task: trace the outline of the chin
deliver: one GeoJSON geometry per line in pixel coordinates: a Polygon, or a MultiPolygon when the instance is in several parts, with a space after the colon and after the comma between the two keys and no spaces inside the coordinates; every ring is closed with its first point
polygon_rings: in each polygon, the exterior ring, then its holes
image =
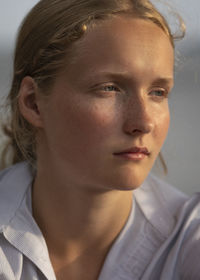
{"type": "Polygon", "coordinates": [[[114,174],[112,174],[113,179],[115,182],[115,186],[113,183],[113,185],[116,189],[123,190],[134,190],[140,187],[146,179],[150,172],[153,164],[147,164],[146,166],[136,165],[134,167],[132,166],[125,166],[122,168],[117,170],[119,171],[114,174]]]}
{"type": "Polygon", "coordinates": [[[129,191],[134,190],[140,187],[142,184],[144,180],[138,179],[138,178],[133,181],[131,182],[121,182],[121,185],[119,181],[117,181],[119,182],[111,187],[114,189],[124,191],[129,191]]]}
{"type": "Polygon", "coordinates": [[[109,182],[105,183],[105,185],[109,186],[109,189],[113,189],[124,191],[129,191],[134,190],[138,188],[142,185],[146,178],[148,174],[148,172],[144,173],[146,174],[129,174],[126,176],[118,176],[121,174],[119,174],[113,178],[110,179],[109,182]]]}
{"type": "Polygon", "coordinates": [[[103,174],[105,175],[101,177],[108,182],[105,182],[105,186],[111,186],[112,189],[125,190],[134,190],[140,187],[143,183],[151,170],[153,163],[153,161],[145,160],[147,161],[136,163],[129,162],[125,163],[124,162],[111,167],[106,170],[110,172],[107,172],[103,174]]]}

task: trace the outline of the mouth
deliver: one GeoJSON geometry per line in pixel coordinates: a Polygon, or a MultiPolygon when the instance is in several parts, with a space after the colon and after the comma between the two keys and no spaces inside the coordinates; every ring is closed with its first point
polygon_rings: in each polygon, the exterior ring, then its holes
{"type": "Polygon", "coordinates": [[[150,155],[150,153],[146,147],[132,147],[132,148],[115,153],[114,154],[114,155],[119,157],[122,158],[131,160],[135,161],[139,161],[144,159],[150,155]]]}

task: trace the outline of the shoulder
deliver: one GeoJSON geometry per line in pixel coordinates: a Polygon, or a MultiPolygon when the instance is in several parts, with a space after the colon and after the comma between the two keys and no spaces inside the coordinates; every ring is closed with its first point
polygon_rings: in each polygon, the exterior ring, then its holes
{"type": "Polygon", "coordinates": [[[178,263],[180,268],[181,274],[180,272],[181,279],[190,279],[194,280],[199,279],[200,271],[199,261],[200,257],[200,193],[196,193],[188,200],[182,208],[180,213],[178,222],[177,229],[180,233],[176,242],[175,248],[178,252],[178,263]]]}
{"type": "Polygon", "coordinates": [[[135,193],[138,204],[149,222],[160,235],[164,238],[164,242],[156,253],[152,261],[147,270],[144,279],[189,279],[194,280],[199,279],[200,271],[199,263],[200,255],[200,193],[197,193],[189,197],[172,186],[154,176],[150,175],[141,187],[135,193]]]}
{"type": "Polygon", "coordinates": [[[12,218],[21,203],[21,202],[28,187],[32,181],[33,179],[33,175],[31,171],[31,169],[28,163],[24,162],[23,162],[12,166],[0,172],[0,230],[6,225],[7,225],[12,218]]]}
{"type": "Polygon", "coordinates": [[[181,208],[178,217],[177,221],[176,226],[167,240],[165,246],[165,252],[167,252],[167,259],[165,265],[165,272],[168,272],[168,276],[171,272],[171,279],[186,279],[195,280],[199,279],[200,271],[199,261],[200,257],[200,193],[195,193],[181,208]]]}

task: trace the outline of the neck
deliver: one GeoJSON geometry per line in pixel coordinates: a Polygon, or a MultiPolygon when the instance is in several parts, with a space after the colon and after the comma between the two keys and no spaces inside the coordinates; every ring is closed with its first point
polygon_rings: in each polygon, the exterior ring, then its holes
{"type": "Polygon", "coordinates": [[[52,176],[52,172],[44,173],[46,172],[38,173],[33,186],[33,214],[46,240],[49,250],[54,254],[62,256],[69,254],[74,258],[89,250],[94,252],[101,251],[107,252],[114,241],[125,224],[131,209],[132,199],[132,192],[115,190],[105,191],[91,191],[91,187],[82,186],[74,184],[68,183],[66,178],[59,179],[61,176],[52,176]]]}

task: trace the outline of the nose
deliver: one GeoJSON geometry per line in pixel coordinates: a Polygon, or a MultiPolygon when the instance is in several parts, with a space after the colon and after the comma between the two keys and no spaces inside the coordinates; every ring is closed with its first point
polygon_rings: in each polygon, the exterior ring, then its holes
{"type": "Polygon", "coordinates": [[[127,103],[125,107],[124,116],[124,122],[123,129],[126,134],[132,135],[143,134],[147,134],[151,132],[153,130],[154,126],[154,120],[153,116],[154,114],[152,109],[154,109],[149,105],[147,100],[145,100],[142,98],[136,97],[138,98],[133,98],[133,100],[127,100],[127,103]]]}

